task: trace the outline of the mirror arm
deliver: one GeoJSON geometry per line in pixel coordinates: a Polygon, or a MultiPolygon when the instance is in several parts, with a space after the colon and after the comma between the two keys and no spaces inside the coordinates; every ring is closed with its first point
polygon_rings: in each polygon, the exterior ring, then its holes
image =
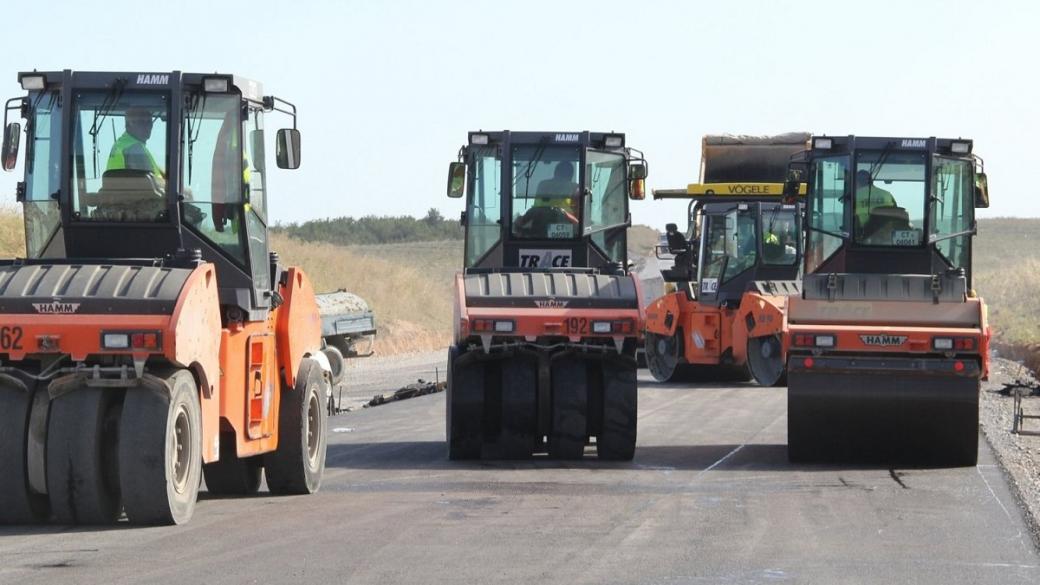
{"type": "Polygon", "coordinates": [[[297,109],[295,105],[287,101],[275,96],[263,96],[263,106],[266,111],[275,111],[286,114],[291,116],[293,121],[293,130],[297,129],[297,109]],[[283,104],[291,109],[286,109],[278,106],[277,104],[283,104]]]}

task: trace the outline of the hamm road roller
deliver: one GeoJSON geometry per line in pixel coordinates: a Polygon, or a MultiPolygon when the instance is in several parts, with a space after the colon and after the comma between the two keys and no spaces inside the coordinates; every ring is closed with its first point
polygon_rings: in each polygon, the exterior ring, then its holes
{"type": "Polygon", "coordinates": [[[302,270],[282,267],[269,249],[264,114],[276,110],[293,116],[293,128],[277,132],[277,167],[298,168],[300,141],[292,105],[262,93],[260,83],[221,74],[84,72],[66,71],[19,74],[26,95],[7,101],[2,162],[8,172],[17,166],[22,125],[6,117],[25,119],[24,180],[18,183],[17,199],[23,204],[27,257],[0,262],[0,525],[53,520],[65,524],[107,524],[125,515],[131,524],[181,524],[191,518],[203,475],[211,494],[246,494],[258,491],[262,471],[273,494],[302,494],[317,491],[324,470],[329,363],[321,352],[321,322],[312,287],[302,270]]]}
{"type": "Polygon", "coordinates": [[[820,460],[936,463],[974,466],[977,457],[980,380],[987,376],[989,333],[984,302],[972,289],[972,239],[976,231],[975,208],[989,205],[986,175],[969,139],[814,136],[803,160],[794,162],[787,192],[793,194],[800,176],[809,173],[803,290],[788,301],[785,326],[788,355],[788,456],[794,461],[820,460]]]}
{"type": "Polygon", "coordinates": [[[746,378],[749,372],[759,385],[781,385],[785,382],[782,325],[787,297],[799,290],[801,243],[801,203],[782,201],[790,155],[805,150],[809,134],[791,133],[777,136],[705,136],[702,142],[701,182],[682,189],[654,189],[653,199],[689,199],[687,234],[683,234],[674,223],[666,227],[667,244],[658,248],[659,259],[663,251],[673,258],[673,267],[661,271],[665,280],[674,284],[675,290],[651,302],[646,309],[646,352],[648,369],[658,381],[746,378]]]}
{"type": "Polygon", "coordinates": [[[446,433],[450,459],[522,459],[543,451],[558,459],[580,459],[591,442],[601,460],[629,460],[634,456],[637,420],[636,350],[641,340],[643,310],[639,282],[629,271],[627,254],[628,200],[644,198],[647,166],[640,152],[626,146],[624,134],[587,132],[472,132],[449,171],[448,196],[466,197],[464,269],[455,280],[454,344],[449,348],[446,433]]]}

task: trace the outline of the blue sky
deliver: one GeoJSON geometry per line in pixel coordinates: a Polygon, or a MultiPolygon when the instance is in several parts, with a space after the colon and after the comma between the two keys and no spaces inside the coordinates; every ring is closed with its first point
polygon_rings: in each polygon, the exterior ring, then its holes
{"type": "MultiPolygon", "coordinates": [[[[681,187],[697,179],[700,137],[706,133],[775,133],[796,130],[835,134],[972,137],[987,166],[993,205],[984,215],[1040,216],[1040,199],[1023,187],[1033,183],[1040,129],[1040,51],[1034,34],[1040,11],[1038,2],[826,1],[629,2],[597,1],[453,2],[259,1],[248,4],[189,0],[153,4],[107,0],[103,3],[58,1],[22,4],[0,38],[0,96],[20,95],[15,73],[32,69],[228,71],[263,81],[266,91],[298,104],[303,138],[303,167],[270,176],[272,218],[283,221],[350,215],[422,214],[432,206],[453,217],[462,205],[443,196],[447,167],[470,129],[623,131],[649,158],[651,188],[681,187]]],[[[669,221],[683,222],[684,204],[647,201],[632,204],[634,221],[659,227],[669,221]]],[[[0,203],[14,202],[15,174],[0,174],[0,203]]],[[[271,116],[269,130],[287,124],[287,119],[271,116]]]]}

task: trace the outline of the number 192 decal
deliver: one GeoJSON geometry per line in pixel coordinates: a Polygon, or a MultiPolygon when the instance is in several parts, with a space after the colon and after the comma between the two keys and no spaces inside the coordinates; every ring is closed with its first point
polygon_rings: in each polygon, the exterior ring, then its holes
{"type": "Polygon", "coordinates": [[[0,350],[19,350],[23,349],[22,343],[23,331],[22,327],[10,327],[4,326],[0,328],[0,350]]]}

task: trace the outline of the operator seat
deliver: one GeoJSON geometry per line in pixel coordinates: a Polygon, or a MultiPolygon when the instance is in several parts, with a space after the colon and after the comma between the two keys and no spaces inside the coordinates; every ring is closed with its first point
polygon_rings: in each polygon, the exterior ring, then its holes
{"type": "Polygon", "coordinates": [[[115,169],[104,172],[102,176],[102,186],[94,198],[96,207],[91,216],[95,220],[153,222],[164,219],[166,211],[166,202],[163,188],[152,172],[134,169],[115,169]]]}
{"type": "Polygon", "coordinates": [[[889,245],[893,244],[892,238],[895,231],[906,230],[911,230],[908,213],[905,208],[894,206],[881,206],[871,209],[869,218],[863,227],[863,241],[868,244],[889,245]]]}

